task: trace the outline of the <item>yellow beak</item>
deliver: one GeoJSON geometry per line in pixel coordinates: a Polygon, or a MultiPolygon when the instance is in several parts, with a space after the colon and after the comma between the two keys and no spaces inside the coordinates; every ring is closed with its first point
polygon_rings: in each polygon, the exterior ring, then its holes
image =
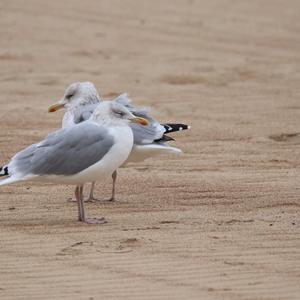
{"type": "Polygon", "coordinates": [[[132,119],[130,119],[131,122],[143,125],[144,126],[149,125],[149,121],[146,119],[140,117],[136,117],[132,119]]]}
{"type": "Polygon", "coordinates": [[[57,104],[54,104],[48,107],[48,111],[49,113],[54,112],[60,109],[64,108],[64,104],[59,103],[55,103],[57,104]]]}

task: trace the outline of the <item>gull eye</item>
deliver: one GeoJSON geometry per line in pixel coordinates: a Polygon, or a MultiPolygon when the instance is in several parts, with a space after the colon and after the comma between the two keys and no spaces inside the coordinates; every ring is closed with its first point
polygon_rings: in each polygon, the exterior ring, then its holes
{"type": "Polygon", "coordinates": [[[118,116],[123,117],[125,114],[124,113],[120,111],[117,111],[115,112],[118,116]]]}
{"type": "Polygon", "coordinates": [[[119,117],[123,117],[125,114],[123,111],[117,108],[113,107],[112,110],[112,111],[115,115],[119,117]]]}
{"type": "Polygon", "coordinates": [[[128,115],[126,114],[128,113],[121,108],[114,106],[112,106],[111,110],[114,115],[119,118],[124,118],[124,116],[128,115]]]}
{"type": "Polygon", "coordinates": [[[74,93],[69,93],[71,94],[68,94],[64,97],[69,100],[74,96],[74,93]]]}

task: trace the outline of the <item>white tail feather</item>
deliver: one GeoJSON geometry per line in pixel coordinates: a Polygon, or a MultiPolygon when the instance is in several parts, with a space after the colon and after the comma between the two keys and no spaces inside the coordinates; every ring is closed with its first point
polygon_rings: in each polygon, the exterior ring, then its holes
{"type": "Polygon", "coordinates": [[[138,162],[154,156],[165,154],[180,154],[183,152],[178,148],[156,144],[150,144],[146,145],[134,145],[134,146],[130,155],[128,159],[127,158],[127,162],[138,162]]]}
{"type": "Polygon", "coordinates": [[[7,177],[9,178],[5,178],[1,180],[0,181],[0,186],[5,185],[16,182],[20,181],[22,180],[17,178],[11,177],[7,177]]]}

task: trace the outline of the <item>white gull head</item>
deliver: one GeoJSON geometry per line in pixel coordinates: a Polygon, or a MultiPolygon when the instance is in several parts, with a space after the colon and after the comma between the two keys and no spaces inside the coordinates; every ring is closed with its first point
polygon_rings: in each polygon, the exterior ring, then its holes
{"type": "Polygon", "coordinates": [[[125,106],[115,101],[102,101],[97,107],[94,111],[90,119],[91,121],[96,122],[102,124],[107,124],[115,126],[127,126],[130,122],[137,123],[144,125],[148,125],[148,121],[143,118],[137,117],[130,112],[125,106]]]}
{"type": "Polygon", "coordinates": [[[77,82],[71,84],[65,91],[64,95],[58,103],[51,105],[48,109],[49,112],[53,112],[58,110],[62,108],[66,108],[68,110],[75,110],[82,107],[90,104],[94,104],[99,103],[101,99],[93,83],[89,82],[77,82]]]}

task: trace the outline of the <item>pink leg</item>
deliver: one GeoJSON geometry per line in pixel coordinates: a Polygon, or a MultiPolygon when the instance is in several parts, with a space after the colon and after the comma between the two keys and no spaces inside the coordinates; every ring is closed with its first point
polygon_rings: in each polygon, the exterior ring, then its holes
{"type": "MultiPolygon", "coordinates": [[[[75,191],[75,199],[71,198],[70,198],[66,201],[71,202],[77,202],[78,203],[77,188],[78,187],[79,189],[79,186],[76,186],[75,191]]],[[[83,189],[83,186],[82,187],[83,189]]]]}
{"type": "Polygon", "coordinates": [[[95,182],[92,182],[92,183],[89,196],[85,201],[86,202],[91,202],[100,201],[94,197],[94,194],[95,182]]]}
{"type": "Polygon", "coordinates": [[[83,192],[83,186],[76,186],[75,193],[76,198],[78,203],[78,212],[79,220],[88,224],[104,224],[108,222],[102,217],[103,218],[86,218],[85,215],[84,207],[83,192]]]}
{"type": "Polygon", "coordinates": [[[83,186],[76,186],[75,192],[75,196],[78,204],[78,220],[80,221],[84,221],[85,217],[84,205],[81,198],[82,198],[83,186]]]}
{"type": "Polygon", "coordinates": [[[110,199],[108,200],[111,201],[115,201],[115,188],[117,176],[117,170],[115,170],[112,175],[113,182],[112,195],[110,199]]]}

